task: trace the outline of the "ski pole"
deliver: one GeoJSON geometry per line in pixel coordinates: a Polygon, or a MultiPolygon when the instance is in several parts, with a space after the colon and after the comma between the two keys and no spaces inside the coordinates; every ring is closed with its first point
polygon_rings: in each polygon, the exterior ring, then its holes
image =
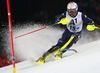
{"type": "Polygon", "coordinates": [[[95,25],[87,25],[87,30],[92,31],[96,29],[100,29],[100,27],[96,27],[95,25]]]}
{"type": "Polygon", "coordinates": [[[67,18],[63,18],[58,22],[49,26],[46,26],[42,28],[35,30],[25,34],[15,37],[16,38],[18,38],[32,33],[39,31],[43,29],[45,29],[51,26],[53,26],[57,24],[61,24],[60,23],[64,25],[68,24],[69,23],[69,19],[67,18]]]}
{"type": "MultiPolygon", "coordinates": [[[[42,30],[47,28],[51,26],[45,26],[45,27],[32,31],[25,34],[23,34],[19,36],[18,36],[14,38],[18,38],[29,34],[42,30]]],[[[53,26],[57,24],[52,24],[54,25],[50,25],[53,26]]]]}
{"type": "Polygon", "coordinates": [[[100,29],[98,26],[97,28],[94,29],[100,29]]]}

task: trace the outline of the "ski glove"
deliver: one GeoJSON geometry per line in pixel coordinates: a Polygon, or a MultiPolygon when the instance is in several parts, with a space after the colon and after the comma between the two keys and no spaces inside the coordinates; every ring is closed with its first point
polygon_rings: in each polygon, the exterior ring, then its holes
{"type": "Polygon", "coordinates": [[[59,21],[55,21],[58,23],[55,24],[59,24],[66,25],[69,23],[69,19],[67,18],[63,18],[59,21]]]}
{"type": "Polygon", "coordinates": [[[87,29],[88,31],[92,31],[96,29],[97,29],[99,28],[94,25],[94,21],[92,21],[92,23],[88,25],[87,24],[87,29]]]}

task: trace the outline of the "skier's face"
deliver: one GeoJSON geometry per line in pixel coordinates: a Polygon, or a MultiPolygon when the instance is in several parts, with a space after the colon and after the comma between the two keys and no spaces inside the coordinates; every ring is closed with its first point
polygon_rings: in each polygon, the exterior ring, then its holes
{"type": "Polygon", "coordinates": [[[74,9],[69,9],[68,12],[70,16],[74,17],[76,14],[76,10],[74,9]]]}
{"type": "Polygon", "coordinates": [[[76,14],[75,12],[70,12],[70,14],[69,12],[70,16],[74,17],[76,14]]]}

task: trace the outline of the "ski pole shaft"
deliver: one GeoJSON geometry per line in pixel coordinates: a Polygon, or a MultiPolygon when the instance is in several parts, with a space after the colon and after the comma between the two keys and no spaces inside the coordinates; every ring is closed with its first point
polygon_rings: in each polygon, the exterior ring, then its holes
{"type": "Polygon", "coordinates": [[[96,27],[95,25],[95,29],[100,29],[100,27],[96,27]]]}
{"type": "Polygon", "coordinates": [[[100,29],[100,28],[96,28],[99,29],[100,29]]]}
{"type": "Polygon", "coordinates": [[[54,25],[46,26],[45,27],[32,31],[25,34],[23,34],[19,36],[18,36],[14,38],[18,38],[29,34],[42,30],[48,28],[48,27],[56,25],[57,24],[52,24],[54,25]]]}
{"type": "Polygon", "coordinates": [[[45,29],[51,26],[53,26],[57,24],[64,24],[64,25],[69,23],[69,19],[68,18],[64,18],[62,19],[58,22],[49,26],[44,27],[36,30],[22,35],[21,35],[14,38],[18,38],[32,33],[39,31],[43,29],[45,29]]]}
{"type": "Polygon", "coordinates": [[[27,33],[16,37],[14,38],[17,38],[30,34],[38,31],[44,29],[48,27],[44,27],[39,29],[38,29],[27,33]]]}

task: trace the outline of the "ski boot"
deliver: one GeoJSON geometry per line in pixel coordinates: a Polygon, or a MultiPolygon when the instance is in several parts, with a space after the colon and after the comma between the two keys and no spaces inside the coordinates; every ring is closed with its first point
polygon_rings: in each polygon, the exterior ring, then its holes
{"type": "Polygon", "coordinates": [[[45,61],[42,56],[36,61],[39,65],[46,63],[45,62],[45,61]]]}
{"type": "Polygon", "coordinates": [[[57,55],[56,53],[56,58],[59,59],[63,58],[62,57],[63,52],[62,51],[58,51],[57,55]]]}
{"type": "Polygon", "coordinates": [[[52,47],[40,57],[37,61],[38,64],[44,64],[47,59],[52,55],[59,50],[60,46],[58,45],[56,45],[52,47]]]}

